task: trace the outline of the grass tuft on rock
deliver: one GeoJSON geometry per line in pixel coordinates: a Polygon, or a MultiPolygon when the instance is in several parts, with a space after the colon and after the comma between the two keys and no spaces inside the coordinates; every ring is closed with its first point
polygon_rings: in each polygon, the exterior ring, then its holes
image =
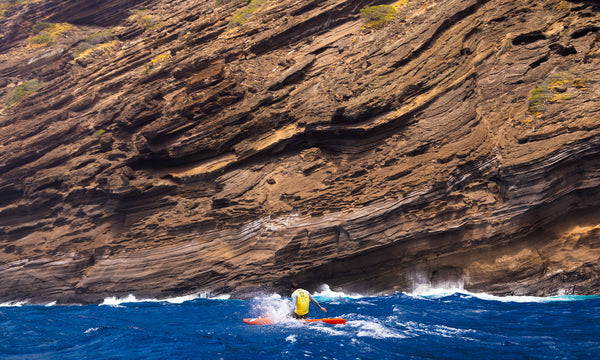
{"type": "Polygon", "coordinates": [[[559,103],[571,99],[573,95],[566,91],[569,87],[573,87],[579,89],[585,88],[586,79],[580,78],[574,78],[570,72],[563,72],[551,75],[543,81],[533,90],[529,98],[529,111],[536,117],[542,116],[547,107],[551,103],[559,103]]]}
{"type": "Polygon", "coordinates": [[[44,85],[36,78],[29,80],[25,81],[19,85],[16,86],[8,95],[6,103],[6,107],[10,106],[33,93],[44,85]]]}
{"type": "Polygon", "coordinates": [[[229,27],[236,27],[242,25],[262,6],[267,0],[248,0],[248,5],[244,8],[238,11],[234,17],[230,20],[229,27]]]}
{"type": "Polygon", "coordinates": [[[66,36],[66,33],[76,29],[75,27],[67,23],[56,23],[38,22],[33,26],[31,31],[33,35],[29,38],[28,42],[28,46],[32,48],[36,48],[50,46],[54,44],[59,38],[66,36]]]}
{"type": "Polygon", "coordinates": [[[396,18],[397,12],[396,7],[389,5],[377,5],[375,6],[371,6],[360,10],[361,17],[367,28],[372,28],[377,30],[382,28],[390,22],[396,18]]]}

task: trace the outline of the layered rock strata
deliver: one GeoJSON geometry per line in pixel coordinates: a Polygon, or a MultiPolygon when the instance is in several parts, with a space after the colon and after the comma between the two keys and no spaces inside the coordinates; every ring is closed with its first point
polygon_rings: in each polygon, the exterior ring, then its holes
{"type": "Polygon", "coordinates": [[[4,105],[0,117],[0,301],[98,302],[107,296],[165,297],[198,292],[246,297],[260,292],[285,291],[291,278],[312,287],[327,282],[332,288],[367,293],[410,291],[420,287],[464,286],[468,290],[507,295],[599,294],[600,288],[600,16],[596,2],[555,0],[413,0],[387,3],[398,10],[395,18],[380,29],[367,26],[359,10],[378,4],[363,0],[295,1],[172,1],[106,2],[46,0],[11,6],[0,19],[0,100],[4,105]],[[31,27],[41,22],[71,24],[50,45],[32,46],[31,27]],[[15,100],[15,91],[34,79],[39,89],[15,100]],[[105,42],[91,43],[102,32],[105,42]]]}

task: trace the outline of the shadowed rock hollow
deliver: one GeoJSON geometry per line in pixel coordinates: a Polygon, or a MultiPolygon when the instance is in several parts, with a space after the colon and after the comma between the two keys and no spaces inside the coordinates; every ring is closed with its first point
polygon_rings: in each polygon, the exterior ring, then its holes
{"type": "Polygon", "coordinates": [[[298,1],[111,1],[105,2],[44,0],[12,5],[7,1],[0,22],[0,273],[0,301],[97,302],[110,295],[168,296],[198,292],[246,297],[259,292],[285,291],[290,278],[313,287],[327,282],[332,288],[369,293],[413,290],[419,287],[463,286],[467,290],[503,294],[551,295],[561,293],[591,294],[600,292],[600,16],[596,2],[556,0],[413,0],[386,3],[397,10],[395,18],[380,29],[365,22],[360,10],[379,3],[360,0],[298,1]],[[60,24],[37,33],[40,22],[60,24]],[[54,37],[42,44],[39,35],[54,37]]]}

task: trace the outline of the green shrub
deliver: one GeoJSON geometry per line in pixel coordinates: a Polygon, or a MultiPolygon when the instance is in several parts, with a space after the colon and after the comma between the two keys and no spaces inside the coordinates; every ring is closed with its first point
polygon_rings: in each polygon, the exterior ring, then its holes
{"type": "Polygon", "coordinates": [[[85,42],[95,45],[106,43],[113,40],[115,37],[112,32],[112,29],[110,29],[106,30],[100,31],[91,35],[86,38],[85,42]]]}
{"type": "Polygon", "coordinates": [[[251,17],[253,13],[261,7],[267,0],[250,0],[247,6],[239,11],[231,20],[229,26],[234,27],[239,26],[243,24],[251,17]]]}
{"type": "Polygon", "coordinates": [[[0,1],[0,8],[4,9],[2,10],[0,10],[0,14],[1,12],[16,6],[20,5],[26,2],[28,0],[3,0],[5,1],[0,1]]]}
{"type": "Polygon", "coordinates": [[[365,27],[377,29],[381,29],[382,28],[396,17],[397,11],[393,6],[387,5],[377,5],[375,6],[371,6],[360,10],[362,20],[365,22],[365,27]]]}
{"type": "Polygon", "coordinates": [[[54,25],[53,23],[41,22],[37,22],[32,28],[32,33],[35,35],[39,34],[44,31],[53,27],[54,25]]]}
{"type": "Polygon", "coordinates": [[[155,28],[160,27],[161,23],[152,15],[147,14],[148,10],[143,9],[145,10],[132,10],[132,12],[134,16],[137,20],[136,21],[143,26],[146,30],[150,30],[155,28]]]}
{"type": "Polygon", "coordinates": [[[38,45],[49,46],[53,44],[54,40],[51,34],[47,32],[43,32],[43,33],[34,36],[30,38],[29,43],[29,44],[34,45],[38,45]]]}
{"type": "Polygon", "coordinates": [[[94,45],[84,41],[77,45],[74,51],[75,56],[77,57],[83,53],[87,50],[94,48],[94,45]]]}
{"type": "Polygon", "coordinates": [[[67,33],[76,29],[75,27],[67,23],[55,23],[37,22],[32,28],[33,36],[28,39],[29,46],[34,48],[53,45],[56,40],[60,38],[65,37],[67,33]]]}
{"type": "Polygon", "coordinates": [[[6,11],[14,7],[22,4],[26,2],[28,0],[0,0],[0,18],[2,18],[6,17],[6,11]]]}
{"type": "Polygon", "coordinates": [[[78,44],[74,51],[76,58],[82,54],[87,50],[91,49],[98,45],[107,43],[115,39],[115,37],[111,29],[107,30],[104,30],[93,34],[89,36],[82,42],[78,44]]]}
{"type": "MultiPolygon", "coordinates": [[[[534,116],[538,117],[542,115],[549,103],[559,103],[563,101],[568,100],[573,96],[566,92],[568,86],[573,82],[571,74],[568,71],[563,73],[552,74],[533,90],[529,99],[529,110],[534,116]]],[[[578,85],[574,84],[572,85],[576,86],[578,85]]]]}
{"type": "Polygon", "coordinates": [[[551,98],[553,97],[553,93],[544,86],[538,86],[533,90],[531,95],[529,98],[529,111],[533,113],[534,115],[539,116],[546,108],[546,106],[551,98]]]}
{"type": "Polygon", "coordinates": [[[23,98],[33,93],[42,87],[42,83],[36,78],[28,80],[17,86],[9,93],[8,98],[6,104],[7,107],[17,102],[23,98]]]}

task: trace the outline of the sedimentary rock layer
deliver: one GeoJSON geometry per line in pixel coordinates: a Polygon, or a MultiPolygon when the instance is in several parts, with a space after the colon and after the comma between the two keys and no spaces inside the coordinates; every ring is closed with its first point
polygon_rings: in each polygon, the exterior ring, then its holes
{"type": "Polygon", "coordinates": [[[102,3],[47,0],[9,6],[0,20],[0,102],[0,301],[100,302],[105,296],[135,295],[159,297],[198,292],[228,293],[242,298],[260,292],[284,291],[292,278],[310,288],[326,282],[334,288],[369,293],[413,290],[421,286],[455,286],[498,294],[600,293],[600,16],[596,2],[555,0],[412,0],[386,3],[397,10],[395,18],[381,28],[369,25],[359,10],[381,4],[362,0],[298,1],[113,1],[102,3]],[[63,29],[50,44],[40,45],[31,40],[33,26],[42,22],[64,24],[63,29]],[[36,92],[15,97],[29,83],[38,85],[36,92]]]}

